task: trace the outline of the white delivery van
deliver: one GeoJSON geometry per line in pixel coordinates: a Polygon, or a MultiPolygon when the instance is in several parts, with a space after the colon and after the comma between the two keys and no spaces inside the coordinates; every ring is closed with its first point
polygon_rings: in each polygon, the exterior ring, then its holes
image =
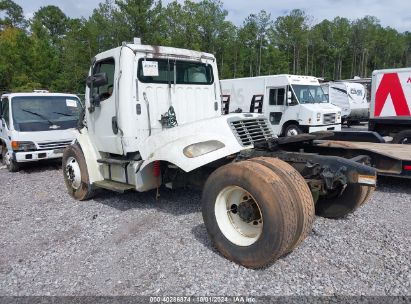
{"type": "Polygon", "coordinates": [[[406,144],[411,144],[411,68],[403,68],[401,69],[395,69],[375,70],[372,74],[371,100],[370,109],[369,130],[378,132],[381,136],[389,136],[393,137],[393,143],[406,144]]]}
{"type": "Polygon", "coordinates": [[[0,109],[0,144],[2,159],[4,163],[10,171],[18,171],[20,163],[29,162],[47,159],[61,158],[65,147],[72,143],[75,137],[73,129],[77,127],[81,105],[79,98],[76,95],[55,93],[34,92],[32,93],[17,93],[5,94],[1,96],[0,109]]]}
{"type": "Polygon", "coordinates": [[[340,82],[332,82],[322,83],[321,86],[324,92],[328,97],[330,103],[337,106],[341,108],[342,121],[347,123],[348,125],[362,121],[368,120],[369,116],[369,105],[367,101],[367,96],[366,89],[363,84],[342,81],[340,82]]]}
{"type": "Polygon", "coordinates": [[[221,80],[222,92],[223,96],[229,96],[229,112],[255,112],[256,109],[266,115],[270,122],[272,129],[276,135],[290,136],[302,133],[307,133],[326,130],[341,131],[341,109],[329,103],[316,77],[309,76],[287,75],[272,75],[256,77],[231,79],[221,80]]]}

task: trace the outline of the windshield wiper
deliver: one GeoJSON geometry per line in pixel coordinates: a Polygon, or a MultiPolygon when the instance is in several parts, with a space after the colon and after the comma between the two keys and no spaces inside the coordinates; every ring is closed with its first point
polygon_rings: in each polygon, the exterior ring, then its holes
{"type": "Polygon", "coordinates": [[[75,115],[67,113],[59,112],[54,112],[54,111],[51,113],[59,114],[65,116],[75,116],[75,115]]]}
{"type": "Polygon", "coordinates": [[[24,109],[22,109],[20,110],[37,116],[42,118],[47,121],[50,125],[55,125],[53,124],[55,123],[50,120],[45,116],[39,113],[24,109]]]}

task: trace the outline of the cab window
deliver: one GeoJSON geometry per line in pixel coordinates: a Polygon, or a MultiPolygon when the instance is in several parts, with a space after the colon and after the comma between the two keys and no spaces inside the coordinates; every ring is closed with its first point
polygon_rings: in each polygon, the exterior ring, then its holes
{"type": "Polygon", "coordinates": [[[9,102],[8,98],[3,98],[1,101],[1,114],[2,118],[5,122],[8,128],[9,128],[9,119],[10,115],[9,110],[9,102]]]}
{"type": "Polygon", "coordinates": [[[269,94],[269,105],[284,105],[285,101],[285,88],[280,88],[278,89],[270,89],[269,94]]]}
{"type": "Polygon", "coordinates": [[[200,62],[195,62],[175,60],[145,58],[139,59],[138,70],[138,79],[144,83],[159,83],[168,84],[168,83],[200,85],[209,85],[214,82],[212,65],[200,62]]]}
{"type": "Polygon", "coordinates": [[[92,96],[98,96],[100,100],[101,101],[102,101],[109,98],[113,93],[114,84],[115,62],[113,58],[109,58],[102,61],[98,62],[94,65],[93,72],[93,74],[102,73],[106,73],[108,81],[106,85],[98,87],[93,88],[92,96]]]}

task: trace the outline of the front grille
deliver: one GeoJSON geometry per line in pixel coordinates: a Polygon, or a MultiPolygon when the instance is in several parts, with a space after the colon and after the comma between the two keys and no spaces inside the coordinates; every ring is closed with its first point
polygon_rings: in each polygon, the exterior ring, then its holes
{"type": "Polygon", "coordinates": [[[48,142],[38,143],[39,149],[40,150],[60,149],[64,148],[71,144],[72,140],[68,140],[64,141],[48,142]]]}
{"type": "Polygon", "coordinates": [[[243,146],[248,146],[258,142],[262,142],[270,140],[274,137],[273,133],[271,129],[268,125],[267,120],[263,118],[256,118],[258,119],[253,118],[253,119],[234,120],[228,121],[232,129],[234,134],[239,142],[243,146]]]}
{"type": "Polygon", "coordinates": [[[323,117],[323,124],[334,124],[336,120],[336,114],[334,113],[327,113],[329,114],[324,114],[323,117]]]}

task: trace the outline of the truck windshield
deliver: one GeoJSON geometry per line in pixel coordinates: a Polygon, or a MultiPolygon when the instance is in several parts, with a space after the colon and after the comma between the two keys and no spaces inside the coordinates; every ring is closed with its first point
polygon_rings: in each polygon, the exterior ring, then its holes
{"type": "Polygon", "coordinates": [[[12,98],[12,113],[14,129],[18,131],[24,131],[28,132],[33,131],[40,131],[59,130],[73,128],[77,126],[81,105],[79,100],[77,97],[65,96],[17,96],[12,98]]]}
{"type": "Polygon", "coordinates": [[[201,62],[196,62],[161,59],[142,59],[139,60],[138,71],[138,79],[144,83],[174,83],[174,78],[176,78],[176,84],[187,84],[208,85],[214,83],[212,66],[201,62]]]}
{"type": "Polygon", "coordinates": [[[322,86],[310,85],[292,85],[292,87],[296,96],[298,100],[301,104],[316,103],[327,103],[328,101],[327,97],[324,93],[321,87],[322,86]]]}

